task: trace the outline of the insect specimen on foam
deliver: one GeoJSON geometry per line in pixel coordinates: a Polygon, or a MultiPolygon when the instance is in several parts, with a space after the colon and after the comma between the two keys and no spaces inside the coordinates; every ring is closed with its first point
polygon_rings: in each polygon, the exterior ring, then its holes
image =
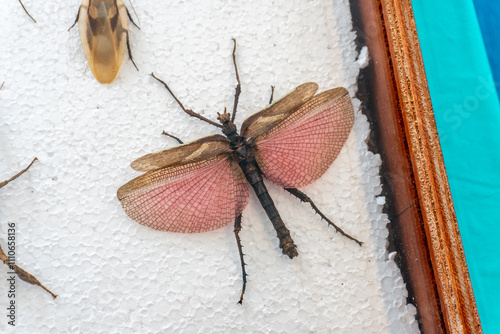
{"type": "Polygon", "coordinates": [[[92,72],[97,80],[102,83],[111,83],[115,78],[120,68],[125,53],[125,49],[128,49],[128,55],[134,66],[138,70],[131,53],[129,39],[129,19],[137,27],[132,19],[128,10],[122,0],[83,0],[74,23],[68,30],[70,30],[78,21],[81,42],[87,61],[92,72]]]}
{"type": "Polygon", "coordinates": [[[20,1],[22,0],[18,0],[25,12],[36,24],[36,21],[29,13],[22,2],[20,1]]]}
{"type": "MultiPolygon", "coordinates": [[[[8,249],[8,256],[4,251],[0,245],[0,260],[6,264],[13,272],[9,274],[13,274],[16,273],[19,278],[24,281],[33,285],[38,285],[52,295],[54,299],[58,296],[52,292],[39,282],[37,278],[20,267],[15,263],[15,257],[10,255],[11,254],[11,250],[14,246],[13,242],[9,236],[8,249]]],[[[33,164],[38,158],[34,158],[32,162],[24,169],[9,179],[2,182],[0,182],[0,188],[2,188],[26,172],[33,164]]],[[[15,231],[10,222],[8,231],[10,232],[11,229],[15,231]]],[[[0,87],[0,90],[3,86],[3,83],[0,87]]]]}
{"type": "Polygon", "coordinates": [[[298,256],[298,251],[264,184],[262,175],[304,202],[310,203],[315,211],[341,234],[361,245],[362,243],[346,233],[320,212],[310,198],[296,188],[312,183],[325,173],[336,158],[348,137],[354,122],[354,113],[352,103],[346,88],[336,88],[316,94],[319,86],[315,83],[304,83],[278,101],[243,121],[240,135],[233,123],[241,89],[235,57],[236,41],[234,41],[233,58],[237,81],[233,110],[231,115],[225,111],[218,116],[219,124],[185,108],[165,83],[152,74],[154,78],[161,82],[185,112],[222,129],[225,136],[213,135],[163,151],[146,155],[132,162],[131,168],[146,173],[130,181],[118,190],[117,195],[126,213],[139,223],[158,230],[185,233],[203,232],[220,228],[234,221],[234,231],[239,251],[243,280],[243,286],[239,302],[241,304],[246,287],[246,274],[240,237],[242,212],[249,200],[248,183],[252,186],[260,202],[276,230],[282,252],[292,258],[298,256]]]}

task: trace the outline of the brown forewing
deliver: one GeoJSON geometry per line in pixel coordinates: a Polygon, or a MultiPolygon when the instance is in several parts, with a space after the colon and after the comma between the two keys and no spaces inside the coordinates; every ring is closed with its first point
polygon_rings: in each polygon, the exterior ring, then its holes
{"type": "Polygon", "coordinates": [[[315,83],[304,83],[296,88],[276,102],[247,118],[243,123],[241,129],[241,135],[246,138],[254,138],[262,134],[267,132],[285,119],[299,107],[312,97],[318,89],[318,85],[315,83]]]}
{"type": "Polygon", "coordinates": [[[192,142],[169,149],[154,153],[149,154],[137,159],[131,163],[131,167],[135,170],[143,172],[146,172],[171,166],[180,165],[200,161],[219,155],[232,153],[232,151],[229,147],[229,140],[225,137],[221,135],[213,135],[201,138],[192,142]]]}

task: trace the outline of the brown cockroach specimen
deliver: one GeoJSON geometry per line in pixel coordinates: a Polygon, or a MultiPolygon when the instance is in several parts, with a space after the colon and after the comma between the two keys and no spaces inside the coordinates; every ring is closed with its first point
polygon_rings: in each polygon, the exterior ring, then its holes
{"type": "Polygon", "coordinates": [[[74,23],[68,30],[70,30],[78,21],[81,42],[87,61],[92,72],[97,80],[101,83],[109,83],[113,82],[120,68],[126,49],[128,49],[128,55],[134,66],[138,70],[131,53],[129,39],[129,19],[138,28],[139,28],[132,19],[127,8],[122,0],[83,0],[74,23]]]}

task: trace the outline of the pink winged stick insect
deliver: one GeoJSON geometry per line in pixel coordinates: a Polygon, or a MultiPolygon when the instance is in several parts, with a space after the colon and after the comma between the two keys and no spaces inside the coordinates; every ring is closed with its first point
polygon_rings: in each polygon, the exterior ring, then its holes
{"type": "Polygon", "coordinates": [[[354,120],[354,114],[351,100],[345,88],[335,88],[315,95],[319,86],[315,83],[304,83],[278,101],[246,119],[239,135],[233,122],[241,88],[235,58],[236,42],[232,56],[238,82],[232,115],[226,112],[218,116],[220,125],[184,107],[164,82],[152,75],[162,83],[185,112],[220,128],[226,136],[212,135],[163,151],[146,155],[132,162],[131,168],[146,173],[127,183],[118,190],[117,195],[126,213],[137,222],[157,230],[186,233],[204,232],[220,228],[234,221],[234,231],[238,246],[242,270],[243,284],[240,300],[241,305],[246,287],[246,272],[239,232],[241,228],[241,215],[249,200],[249,184],[251,185],[276,230],[282,252],[292,258],[298,256],[298,251],[263,182],[263,175],[267,178],[304,202],[310,203],[316,212],[340,233],[361,245],[362,243],[346,233],[320,212],[310,198],[296,188],[312,183],[323,175],[336,158],[350,133],[354,120]]]}

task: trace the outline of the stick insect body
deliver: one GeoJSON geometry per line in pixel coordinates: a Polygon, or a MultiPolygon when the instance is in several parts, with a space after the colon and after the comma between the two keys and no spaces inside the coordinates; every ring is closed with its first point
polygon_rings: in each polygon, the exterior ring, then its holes
{"type": "Polygon", "coordinates": [[[184,112],[220,128],[225,136],[213,135],[167,150],[150,154],[138,159],[131,164],[132,168],[146,173],[119,188],[117,195],[126,213],[137,222],[158,230],[189,233],[213,230],[234,221],[234,231],[239,249],[243,279],[243,287],[239,302],[241,304],[246,287],[246,274],[239,234],[241,227],[241,214],[249,199],[248,183],[252,186],[259,200],[276,231],[281,251],[291,259],[299,255],[294,242],[263,182],[263,175],[304,202],[310,203],[315,211],[341,234],[361,245],[362,243],[346,233],[320,212],[311,199],[297,188],[313,182],[326,172],[339,153],[351,130],[354,120],[353,106],[346,88],[336,88],[315,95],[319,85],[312,83],[302,84],[275,103],[246,119],[238,134],[234,121],[241,88],[235,57],[236,44],[234,40],[233,59],[237,81],[232,115],[226,112],[218,115],[218,124],[183,106],[165,82],[152,75],[165,86],[184,112]]]}

